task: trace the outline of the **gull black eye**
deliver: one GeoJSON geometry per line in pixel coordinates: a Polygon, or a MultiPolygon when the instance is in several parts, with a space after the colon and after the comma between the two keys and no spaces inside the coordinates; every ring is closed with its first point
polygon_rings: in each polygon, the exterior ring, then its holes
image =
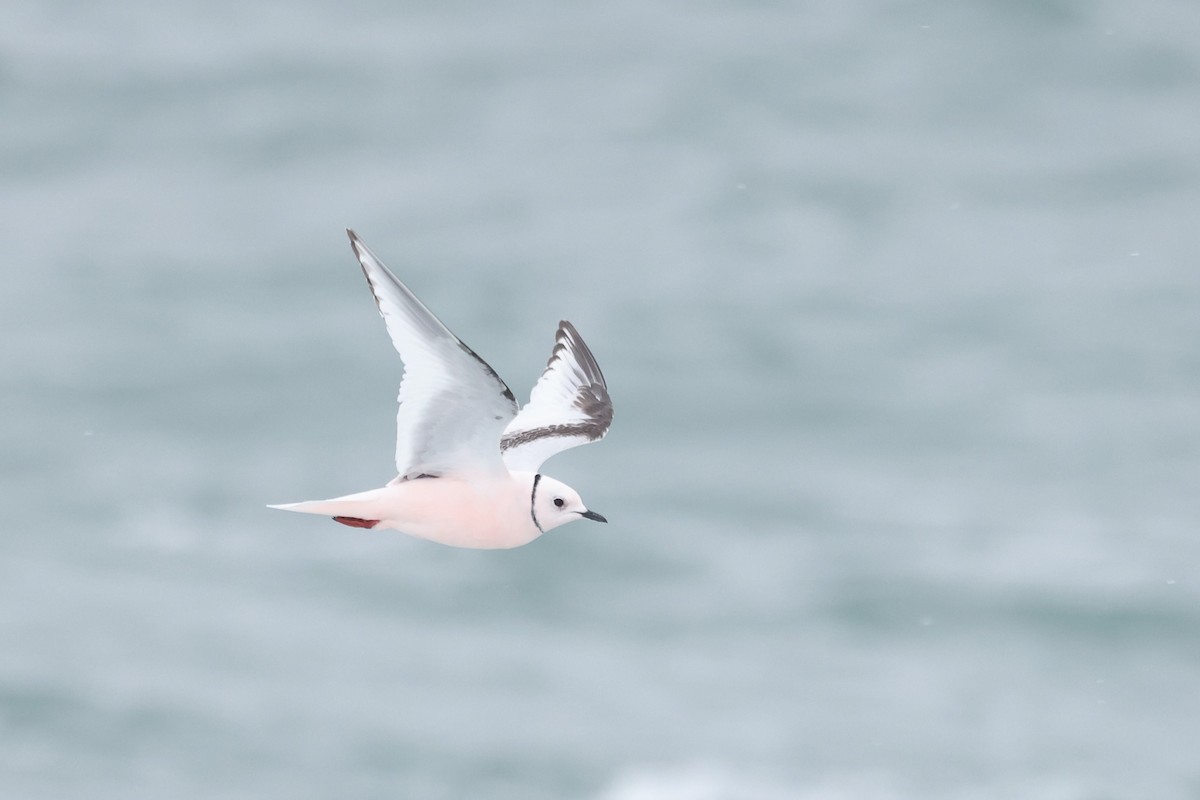
{"type": "Polygon", "coordinates": [[[556,497],[553,501],[554,505],[558,508],[562,508],[564,505],[564,500],[560,497],[556,497]]]}

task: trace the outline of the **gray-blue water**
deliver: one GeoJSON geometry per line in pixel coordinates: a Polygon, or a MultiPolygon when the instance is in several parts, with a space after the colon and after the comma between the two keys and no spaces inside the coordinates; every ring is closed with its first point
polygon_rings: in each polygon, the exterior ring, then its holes
{"type": "Polygon", "coordinates": [[[1200,797],[1200,10],[1191,0],[992,0],[988,2],[613,2],[83,3],[13,0],[0,11],[0,791],[2,799],[453,798],[624,800],[1180,800],[1200,797]],[[516,552],[466,552],[265,509],[263,505],[370,488],[392,478],[394,395],[401,370],[344,237],[349,225],[524,397],[549,353],[557,320],[574,320],[605,368],[618,413],[609,439],[551,460],[545,471],[574,484],[611,525],[571,524],[516,552]]]}

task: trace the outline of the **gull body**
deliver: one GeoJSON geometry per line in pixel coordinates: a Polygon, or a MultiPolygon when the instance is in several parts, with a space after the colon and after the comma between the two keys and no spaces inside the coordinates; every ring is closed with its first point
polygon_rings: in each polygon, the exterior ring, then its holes
{"type": "Polygon", "coordinates": [[[351,527],[398,530],[415,537],[452,546],[472,548],[511,548],[529,543],[547,531],[580,518],[606,522],[602,516],[588,509],[574,489],[538,471],[542,462],[557,452],[604,437],[612,420],[612,407],[604,377],[585,343],[570,322],[560,322],[550,360],[524,408],[518,410],[512,393],[491,367],[456,337],[360,242],[352,230],[347,233],[405,369],[398,399],[396,458],[398,476],[382,487],[335,498],[269,506],[278,509],[328,516],[351,527]]]}
{"type": "Polygon", "coordinates": [[[516,472],[497,479],[475,480],[464,477],[428,478],[396,482],[383,487],[328,500],[271,506],[278,509],[325,515],[350,526],[398,530],[412,536],[456,547],[490,549],[519,547],[536,539],[545,531],[582,517],[595,519],[599,516],[585,508],[576,492],[560,482],[544,476],[539,479],[538,490],[564,499],[564,508],[553,506],[553,499],[539,504],[533,494],[534,472],[516,472]]]}

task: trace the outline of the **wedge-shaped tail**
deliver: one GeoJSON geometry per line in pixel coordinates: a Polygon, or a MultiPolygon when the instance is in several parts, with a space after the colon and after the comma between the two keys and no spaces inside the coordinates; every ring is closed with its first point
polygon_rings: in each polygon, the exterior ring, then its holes
{"type": "Polygon", "coordinates": [[[268,505],[269,508],[333,517],[336,521],[355,527],[373,528],[384,516],[384,489],[377,489],[327,500],[305,501],[295,503],[268,505]]]}

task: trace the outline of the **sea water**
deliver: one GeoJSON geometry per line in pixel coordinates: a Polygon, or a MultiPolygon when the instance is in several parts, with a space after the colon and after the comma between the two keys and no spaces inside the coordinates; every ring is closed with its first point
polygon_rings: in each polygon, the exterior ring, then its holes
{"type": "Polygon", "coordinates": [[[1132,800],[1200,798],[1200,10],[1191,2],[624,2],[75,3],[14,0],[0,14],[0,492],[0,796],[7,799],[456,798],[627,800],[1132,800]],[[371,488],[393,477],[394,394],[402,372],[341,230],[350,225],[524,399],[564,318],[573,320],[605,369],[617,414],[609,439],[546,464],[612,522],[571,524],[516,552],[459,551],[263,507],[371,488]]]}

